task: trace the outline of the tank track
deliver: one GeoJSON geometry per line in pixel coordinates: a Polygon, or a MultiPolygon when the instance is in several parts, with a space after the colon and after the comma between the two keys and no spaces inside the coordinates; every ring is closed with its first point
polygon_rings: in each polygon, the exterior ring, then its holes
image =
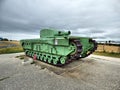
{"type": "Polygon", "coordinates": [[[70,58],[66,61],[68,61],[67,64],[75,60],[78,60],[80,57],[82,50],[82,46],[80,42],[80,40],[75,39],[71,39],[70,42],[74,43],[76,46],[76,52],[72,55],[67,56],[70,58]]]}
{"type": "MultiPolygon", "coordinates": [[[[51,64],[55,66],[63,66],[70,63],[75,60],[79,59],[80,57],[80,55],[82,51],[82,46],[80,42],[80,40],[74,39],[70,39],[70,43],[73,43],[74,47],[76,48],[74,54],[71,54],[67,56],[67,59],[66,59],[64,64],[61,64],[60,61],[61,56],[60,55],[59,62],[57,62],[57,64],[52,63],[54,62],[49,63],[48,60],[40,60],[43,59],[37,56],[36,55],[36,59],[42,61],[46,63],[51,64]]],[[[39,52],[38,52],[27,50],[26,54],[25,52],[26,56],[34,58],[34,57],[37,53],[41,53],[39,52]],[[29,53],[28,54],[28,52],[29,52],[29,53]],[[35,55],[35,53],[36,53],[36,54],[35,55]]],[[[45,58],[45,57],[44,56],[44,58],[45,58]]],[[[47,59],[47,58],[46,57],[46,59],[47,59]]],[[[52,59],[53,59],[53,58],[52,57],[52,59]]]]}

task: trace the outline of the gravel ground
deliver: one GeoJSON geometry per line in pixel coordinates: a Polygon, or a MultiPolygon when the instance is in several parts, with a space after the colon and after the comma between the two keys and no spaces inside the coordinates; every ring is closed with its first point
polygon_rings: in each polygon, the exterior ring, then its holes
{"type": "MultiPolygon", "coordinates": [[[[67,70],[63,72],[58,75],[53,71],[50,70],[46,68],[42,69],[40,65],[39,66],[34,64],[30,65],[22,65],[22,60],[18,59],[20,58],[15,58],[16,56],[21,55],[24,53],[18,53],[14,54],[4,54],[0,55],[0,90],[120,90],[120,58],[103,57],[103,56],[92,55],[80,61],[76,61],[65,67],[62,68],[67,70]]],[[[58,71],[60,70],[58,69],[57,69],[58,71]]]]}

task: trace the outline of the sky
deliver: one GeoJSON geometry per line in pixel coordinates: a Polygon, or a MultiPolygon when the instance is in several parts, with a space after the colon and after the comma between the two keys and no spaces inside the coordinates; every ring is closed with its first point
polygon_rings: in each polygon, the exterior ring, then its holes
{"type": "Polygon", "coordinates": [[[47,28],[60,30],[63,31],[71,31],[73,36],[91,37],[94,39],[100,41],[98,40],[104,41],[109,40],[120,41],[120,0],[0,0],[0,37],[6,37],[6,38],[19,40],[23,39],[38,38],[40,37],[39,33],[41,29],[47,28]]]}

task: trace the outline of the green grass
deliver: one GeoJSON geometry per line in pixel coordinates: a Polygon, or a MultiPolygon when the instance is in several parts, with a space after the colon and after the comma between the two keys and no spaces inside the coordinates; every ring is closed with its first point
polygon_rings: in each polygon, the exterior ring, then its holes
{"type": "Polygon", "coordinates": [[[92,53],[96,55],[107,56],[120,58],[120,53],[116,53],[110,52],[112,53],[104,52],[99,52],[95,51],[97,52],[92,53]]]}
{"type": "Polygon", "coordinates": [[[23,52],[23,51],[22,47],[18,46],[18,47],[5,48],[1,48],[0,50],[0,54],[13,53],[23,52]]]}
{"type": "Polygon", "coordinates": [[[0,54],[13,53],[23,52],[23,50],[21,46],[19,41],[4,41],[0,41],[1,42],[0,45],[1,46],[8,46],[7,48],[0,48],[0,54]],[[16,45],[14,47],[10,47],[8,45],[16,45]]]}

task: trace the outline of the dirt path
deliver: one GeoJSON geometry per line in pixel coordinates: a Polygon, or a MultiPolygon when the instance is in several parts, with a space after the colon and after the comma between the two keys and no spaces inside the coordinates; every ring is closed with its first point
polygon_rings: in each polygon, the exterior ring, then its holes
{"type": "Polygon", "coordinates": [[[24,54],[22,53],[17,53],[15,54],[6,54],[0,55],[0,90],[120,90],[120,58],[116,58],[106,57],[102,56],[92,55],[88,57],[72,63],[71,64],[61,68],[57,67],[54,67],[50,65],[45,64],[40,62],[39,64],[35,65],[35,64],[23,66],[21,63],[23,61],[18,58],[15,58],[16,56],[24,54]]]}

